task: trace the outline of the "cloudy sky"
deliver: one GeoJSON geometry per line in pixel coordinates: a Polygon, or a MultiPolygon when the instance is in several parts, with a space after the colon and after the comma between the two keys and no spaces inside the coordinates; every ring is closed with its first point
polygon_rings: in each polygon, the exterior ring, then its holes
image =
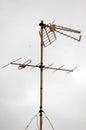
{"type": "MultiPolygon", "coordinates": [[[[86,1],[84,0],[25,0],[0,0],[0,67],[18,58],[22,57],[22,60],[19,61],[22,62],[28,59],[31,59],[33,64],[38,64],[40,61],[40,42],[39,31],[40,29],[39,24],[42,19],[46,24],[51,23],[55,20],[55,24],[68,27],[82,31],[82,41],[78,42],[71,39],[63,36],[57,33],[57,40],[51,45],[44,49],[44,64],[48,65],[53,63],[53,66],[58,67],[65,64],[64,68],[72,69],[77,66],[78,67],[73,73],[67,74],[65,72],[57,71],[55,74],[53,71],[45,70],[44,73],[44,100],[43,102],[44,106],[43,108],[47,115],[51,121],[55,129],[62,130],[86,130],[86,42],[85,44],[86,36],[86,1]]],[[[40,82],[39,75],[39,70],[34,68],[31,71],[28,67],[20,71],[18,70],[17,66],[10,65],[4,69],[0,69],[0,130],[24,130],[30,120],[34,115],[38,113],[39,109],[39,86],[40,88],[39,80],[40,82]]],[[[36,122],[32,122],[33,128],[32,130],[36,130],[35,123],[36,122]]],[[[47,122],[45,122],[45,129],[49,128],[47,122]]]]}

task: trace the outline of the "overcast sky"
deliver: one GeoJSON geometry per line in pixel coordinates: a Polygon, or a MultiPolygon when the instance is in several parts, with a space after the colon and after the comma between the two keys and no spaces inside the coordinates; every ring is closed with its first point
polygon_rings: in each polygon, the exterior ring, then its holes
{"type": "MultiPolygon", "coordinates": [[[[60,67],[61,65],[65,65],[64,68],[72,69],[77,66],[78,68],[72,73],[66,75],[66,72],[56,71],[56,73],[50,70],[45,70],[44,73],[44,84],[43,82],[44,90],[43,109],[51,121],[55,129],[56,130],[86,130],[86,41],[86,0],[0,0],[0,67],[18,58],[22,57],[21,63],[27,59],[31,59],[33,64],[38,64],[40,61],[40,42],[39,31],[40,29],[39,24],[42,19],[46,24],[51,23],[55,20],[55,24],[68,27],[82,31],[82,38],[81,42],[75,41],[67,37],[57,34],[57,40],[51,45],[44,49],[44,64],[46,65],[53,64],[54,67],[60,67]]],[[[38,113],[39,109],[39,86],[40,88],[39,70],[34,68],[33,70],[26,68],[20,71],[18,70],[17,66],[10,65],[4,69],[0,69],[0,130],[24,130],[30,120],[34,115],[38,113]]],[[[45,120],[45,130],[50,128],[45,120]]],[[[34,121],[32,130],[36,130],[35,123],[34,121]]]]}

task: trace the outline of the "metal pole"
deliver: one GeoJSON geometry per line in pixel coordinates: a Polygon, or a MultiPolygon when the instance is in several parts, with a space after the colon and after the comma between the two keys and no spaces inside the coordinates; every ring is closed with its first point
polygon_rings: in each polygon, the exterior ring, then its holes
{"type": "Polygon", "coordinates": [[[41,43],[40,54],[41,52],[40,57],[40,112],[39,110],[40,114],[40,130],[42,130],[43,118],[42,120],[43,112],[43,27],[44,25],[42,20],[40,24],[39,24],[41,27],[41,43]]]}

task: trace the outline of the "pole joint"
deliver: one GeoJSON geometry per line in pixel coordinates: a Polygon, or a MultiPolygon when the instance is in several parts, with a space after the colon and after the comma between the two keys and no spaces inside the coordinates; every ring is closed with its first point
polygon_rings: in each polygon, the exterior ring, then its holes
{"type": "Polygon", "coordinates": [[[46,27],[46,26],[43,22],[43,20],[40,21],[42,22],[38,25],[41,26],[42,29],[46,27]]]}

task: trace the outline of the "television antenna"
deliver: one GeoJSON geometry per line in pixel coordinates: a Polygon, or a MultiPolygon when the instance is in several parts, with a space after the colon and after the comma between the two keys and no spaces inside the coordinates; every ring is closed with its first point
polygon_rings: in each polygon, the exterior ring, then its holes
{"type": "Polygon", "coordinates": [[[45,117],[48,121],[52,129],[54,130],[54,128],[48,117],[47,117],[45,112],[43,110],[43,70],[46,69],[53,70],[54,72],[59,70],[60,71],[66,71],[68,73],[72,72],[78,67],[76,67],[72,69],[68,69],[62,68],[65,66],[63,65],[59,67],[52,67],[51,68],[52,64],[48,66],[45,66],[43,63],[43,51],[44,47],[46,47],[53,43],[57,38],[56,37],[56,33],[58,33],[70,38],[77,41],[80,41],[81,39],[80,31],[69,28],[54,24],[54,22],[51,24],[52,23],[46,24],[42,21],[44,20],[42,20],[39,25],[40,26],[40,30],[39,32],[41,41],[40,48],[40,63],[36,65],[30,63],[32,62],[31,59],[29,59],[23,63],[18,63],[19,60],[23,58],[19,58],[2,67],[3,68],[4,68],[11,64],[12,65],[17,65],[19,70],[24,69],[26,67],[30,67],[31,69],[35,68],[39,68],[40,72],[40,109],[38,113],[38,114],[35,115],[26,127],[25,130],[27,130],[34,119],[38,120],[37,121],[37,128],[35,129],[40,130],[42,130],[43,126],[43,121],[45,117]],[[64,32],[69,32],[79,34],[78,38],[72,36],[64,32]],[[38,121],[39,118],[39,123],[38,121]]]}

